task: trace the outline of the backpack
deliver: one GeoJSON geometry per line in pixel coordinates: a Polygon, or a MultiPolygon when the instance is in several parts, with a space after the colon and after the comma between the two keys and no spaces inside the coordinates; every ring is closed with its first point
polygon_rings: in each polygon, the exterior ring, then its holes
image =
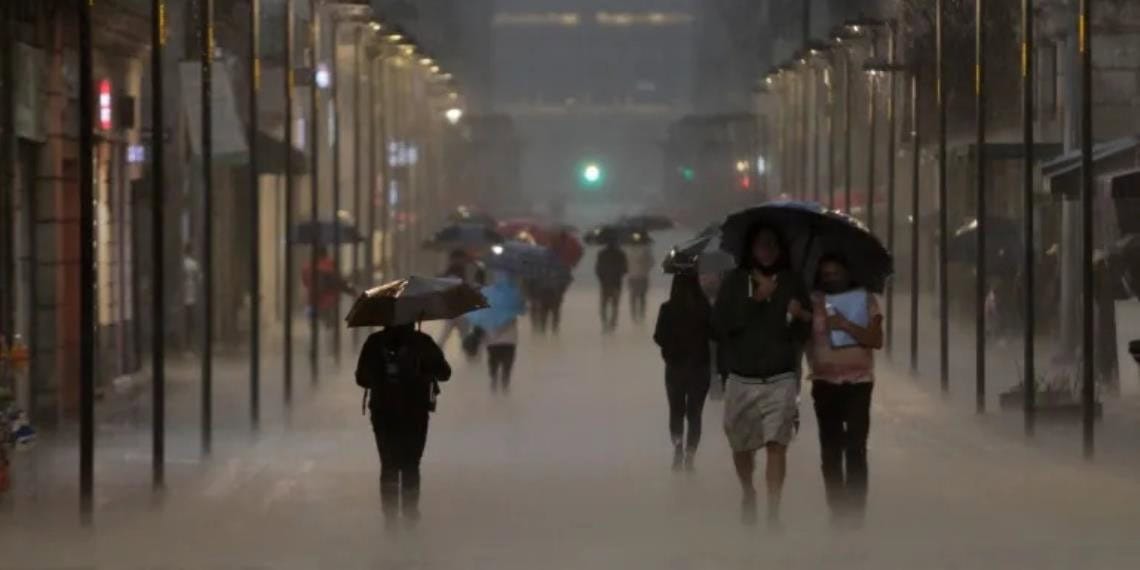
{"type": "Polygon", "coordinates": [[[428,411],[435,411],[437,397],[440,392],[438,384],[433,378],[428,382],[423,382],[419,356],[412,343],[406,342],[395,346],[385,343],[380,347],[381,354],[378,369],[374,371],[372,377],[362,380],[358,378],[357,383],[365,389],[361,412],[367,409],[370,395],[374,396],[378,394],[386,399],[393,398],[402,400],[406,403],[422,397],[420,390],[426,389],[428,411]]]}

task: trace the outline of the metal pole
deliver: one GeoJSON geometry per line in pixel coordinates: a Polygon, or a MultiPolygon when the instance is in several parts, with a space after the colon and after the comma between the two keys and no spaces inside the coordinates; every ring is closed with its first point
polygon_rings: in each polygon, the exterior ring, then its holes
{"type": "MultiPolygon", "coordinates": [[[[896,194],[897,114],[896,103],[897,89],[896,78],[899,71],[894,71],[897,60],[897,29],[894,22],[889,22],[889,33],[888,58],[892,71],[888,76],[887,120],[888,124],[887,159],[887,199],[888,203],[886,237],[888,251],[895,252],[896,194]]],[[[894,278],[887,280],[885,291],[886,301],[886,346],[889,354],[893,354],[894,310],[894,278]]]]}
{"type": "Polygon", "coordinates": [[[947,163],[947,105],[945,93],[946,64],[944,50],[944,41],[945,13],[944,0],[937,0],[936,31],[937,72],[936,89],[939,128],[938,153],[938,177],[939,241],[939,288],[940,354],[940,388],[945,393],[949,391],[949,311],[948,282],[948,258],[947,163]]]}
{"type": "Polygon", "coordinates": [[[808,187],[811,176],[809,169],[811,156],[809,129],[810,119],[808,109],[808,105],[810,94],[809,90],[811,71],[806,65],[800,75],[800,95],[796,102],[800,115],[800,123],[799,127],[800,135],[800,170],[801,184],[799,184],[799,194],[802,200],[807,200],[809,191],[808,187]]]}
{"type": "Polygon", "coordinates": [[[394,108],[388,61],[383,51],[379,58],[380,104],[379,112],[380,146],[378,153],[381,180],[380,189],[380,232],[382,236],[381,259],[381,270],[386,280],[393,276],[392,256],[394,252],[392,245],[390,196],[392,184],[392,173],[389,149],[392,138],[391,127],[393,123],[391,113],[394,108]]]}
{"type": "Polygon", "coordinates": [[[315,384],[319,381],[319,327],[318,302],[319,298],[316,280],[319,257],[318,253],[321,245],[319,226],[320,222],[319,211],[319,191],[320,181],[319,158],[320,154],[319,133],[319,88],[316,81],[319,45],[319,25],[318,0],[310,0],[309,44],[310,48],[311,77],[309,130],[310,134],[311,161],[310,184],[311,223],[313,232],[310,254],[309,283],[310,330],[310,360],[311,382],[315,384]]]}
{"type": "Polygon", "coordinates": [[[258,155],[259,124],[258,117],[258,94],[260,87],[260,63],[259,54],[260,32],[260,0],[250,0],[249,104],[250,108],[249,133],[250,219],[250,254],[251,258],[250,279],[250,415],[252,428],[257,429],[260,424],[260,309],[261,304],[260,271],[261,262],[260,247],[260,199],[258,155]]]}
{"type": "Polygon", "coordinates": [[[91,3],[81,0],[78,4],[79,110],[79,230],[80,338],[79,343],[80,419],[79,464],[80,518],[84,525],[90,525],[93,516],[94,452],[94,404],[96,323],[95,318],[95,291],[97,284],[95,267],[94,202],[94,112],[95,106],[93,70],[91,3]]]}
{"type": "Polygon", "coordinates": [[[834,73],[835,67],[831,64],[833,60],[829,60],[829,66],[826,72],[828,76],[827,88],[828,108],[827,126],[828,130],[828,177],[827,181],[828,191],[828,209],[835,209],[835,187],[836,183],[835,168],[835,157],[836,143],[835,136],[838,130],[835,128],[836,116],[838,112],[835,94],[835,85],[838,79],[834,73]]]}
{"type": "MultiPolygon", "coordinates": [[[[335,274],[339,277],[341,273],[341,248],[342,242],[340,229],[341,193],[341,172],[342,168],[341,153],[341,125],[339,91],[340,76],[339,67],[339,24],[335,17],[331,19],[331,55],[330,74],[331,78],[330,95],[330,107],[332,131],[330,135],[332,146],[332,180],[333,262],[335,274]]],[[[335,362],[339,363],[341,348],[341,327],[337,325],[340,319],[340,292],[338,291],[333,302],[332,355],[335,362]]]]}
{"type": "Polygon", "coordinates": [[[917,375],[918,367],[920,273],[919,269],[920,227],[920,198],[921,138],[919,101],[919,72],[916,66],[912,71],[910,90],[911,94],[912,133],[911,228],[910,332],[910,372],[917,375]]]}
{"type": "Polygon", "coordinates": [[[295,84],[293,51],[294,45],[294,11],[293,0],[285,0],[284,29],[285,44],[284,48],[285,70],[284,77],[285,111],[284,129],[285,147],[284,222],[285,250],[283,262],[285,275],[284,282],[283,342],[284,346],[283,395],[286,407],[291,406],[293,381],[293,321],[295,272],[292,234],[294,223],[294,167],[293,163],[294,141],[294,106],[295,84]]]}
{"type": "Polygon", "coordinates": [[[157,490],[164,486],[165,474],[165,341],[166,335],[165,318],[166,314],[165,297],[165,232],[164,209],[166,201],[164,194],[165,173],[164,168],[165,139],[163,65],[163,50],[165,42],[165,0],[152,0],[151,29],[152,39],[151,66],[152,117],[151,154],[152,176],[151,199],[152,233],[152,297],[151,301],[153,325],[151,350],[152,372],[152,487],[157,490]]]}
{"type": "Polygon", "coordinates": [[[811,75],[812,93],[811,113],[812,121],[812,165],[813,175],[814,201],[818,204],[822,199],[822,189],[820,185],[821,180],[820,147],[821,130],[820,119],[819,106],[820,83],[818,74],[818,70],[813,67],[809,69],[811,75]]]}
{"type": "Polygon", "coordinates": [[[852,88],[853,78],[851,54],[844,48],[844,71],[845,75],[844,82],[845,99],[844,122],[844,156],[845,178],[844,201],[844,211],[849,214],[852,212],[852,179],[853,175],[852,162],[852,121],[853,93],[852,88]]]}
{"type": "Polygon", "coordinates": [[[366,243],[366,252],[365,269],[367,277],[363,286],[370,287],[375,279],[375,246],[376,226],[377,162],[376,158],[377,150],[376,144],[378,121],[376,90],[376,59],[367,59],[368,77],[368,109],[367,113],[368,135],[368,151],[367,170],[368,174],[366,186],[365,204],[367,215],[368,239],[366,243]]]}
{"type": "MultiPolygon", "coordinates": [[[[361,129],[367,127],[370,123],[362,112],[361,98],[362,94],[362,86],[361,45],[363,40],[365,25],[358,25],[354,45],[354,81],[353,88],[354,114],[351,122],[353,133],[353,195],[354,223],[358,228],[362,221],[362,186],[361,182],[362,142],[361,129]]],[[[362,264],[360,259],[362,252],[361,245],[354,242],[351,270],[354,286],[358,284],[359,274],[362,264]]],[[[353,334],[354,341],[359,341],[361,329],[354,329],[353,334]]]]}
{"type": "Polygon", "coordinates": [[[987,254],[986,165],[986,143],[985,26],[984,22],[985,8],[985,0],[975,0],[976,12],[975,18],[976,50],[975,74],[976,88],[976,182],[977,254],[975,303],[976,413],[984,413],[986,409],[986,369],[985,365],[986,347],[986,325],[985,302],[988,290],[987,277],[987,254]]]}
{"type": "Polygon", "coordinates": [[[1094,192],[1092,106],[1092,35],[1091,0],[1080,0],[1079,31],[1079,45],[1082,71],[1081,86],[1082,204],[1082,257],[1083,261],[1082,306],[1082,401],[1083,452],[1086,459],[1093,459],[1095,452],[1095,426],[1096,406],[1094,352],[1094,302],[1093,209],[1094,192]]]}
{"type": "Polygon", "coordinates": [[[1035,329],[1036,295],[1035,286],[1034,203],[1035,171],[1035,99],[1034,95],[1035,81],[1034,59],[1035,55],[1034,0],[1022,0],[1022,116],[1023,138],[1023,229],[1024,253],[1023,264],[1024,318],[1023,340],[1024,360],[1024,429],[1027,436],[1033,436],[1035,431],[1036,410],[1035,329]]]}
{"type": "Polygon", "coordinates": [[[213,0],[199,0],[199,7],[201,75],[201,113],[203,197],[202,204],[203,218],[202,253],[203,281],[203,331],[202,343],[201,424],[202,452],[207,455],[212,451],[212,371],[213,283],[212,162],[212,73],[213,39],[213,0]]]}
{"type": "MultiPolygon", "coordinates": [[[[877,126],[878,118],[877,107],[878,87],[876,79],[873,75],[868,78],[868,185],[865,193],[866,203],[866,220],[871,233],[875,234],[875,198],[877,147],[877,126]]],[[[878,34],[877,29],[871,27],[870,36],[870,58],[873,60],[877,58],[878,52],[877,46],[878,34]]]]}

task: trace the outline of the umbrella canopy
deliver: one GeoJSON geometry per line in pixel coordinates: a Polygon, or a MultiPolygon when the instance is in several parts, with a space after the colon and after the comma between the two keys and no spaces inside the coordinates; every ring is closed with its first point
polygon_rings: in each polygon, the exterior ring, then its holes
{"type": "Polygon", "coordinates": [[[707,273],[718,273],[730,270],[736,266],[735,258],[726,252],[716,249],[713,245],[720,237],[720,224],[711,224],[694,237],[673,247],[662,263],[664,271],[671,274],[688,272],[707,273]]]}
{"type": "Polygon", "coordinates": [[[502,242],[503,238],[490,226],[471,223],[456,223],[445,227],[439,231],[429,240],[424,244],[426,248],[438,250],[445,250],[475,248],[484,248],[502,242]]]}
{"type": "Polygon", "coordinates": [[[675,224],[673,220],[663,215],[645,214],[632,216],[625,216],[619,219],[617,225],[624,226],[645,231],[662,231],[674,228],[675,224]]]}
{"type": "Polygon", "coordinates": [[[518,241],[509,241],[492,247],[490,252],[484,261],[489,269],[507,272],[524,279],[543,280],[550,280],[554,281],[568,279],[570,271],[561,261],[555,253],[548,248],[518,241]]]}
{"type": "Polygon", "coordinates": [[[455,223],[462,223],[480,225],[491,227],[495,227],[498,222],[493,216],[476,208],[467,206],[458,206],[448,217],[449,221],[455,223]]]}
{"type": "Polygon", "coordinates": [[[611,224],[598,227],[590,231],[584,236],[583,240],[587,245],[598,246],[612,244],[624,245],[647,244],[653,241],[646,231],[628,226],[611,224]]]}
{"type": "Polygon", "coordinates": [[[517,218],[499,222],[497,230],[505,239],[522,239],[522,241],[532,241],[539,245],[548,246],[553,238],[551,228],[539,220],[531,218],[517,218]],[[530,239],[526,239],[529,235],[530,239]]]}
{"type": "Polygon", "coordinates": [[[342,244],[360,243],[364,241],[364,237],[350,220],[340,219],[334,221],[310,221],[297,224],[293,226],[291,233],[292,242],[298,244],[332,244],[338,242],[342,244]]]}
{"type": "Polygon", "coordinates": [[[501,279],[491,285],[483,288],[481,292],[487,300],[489,306],[466,315],[467,322],[473,326],[481,328],[487,331],[495,331],[506,325],[526,312],[526,307],[522,292],[510,279],[501,279]]]}
{"type": "Polygon", "coordinates": [[[847,260],[853,278],[861,285],[874,292],[880,292],[884,289],[886,280],[893,273],[893,261],[889,253],[877,238],[858,220],[840,212],[829,210],[816,203],[792,201],[776,201],[740,211],[728,217],[722,227],[721,248],[739,259],[748,254],[745,242],[752,228],[761,225],[773,228],[780,233],[787,242],[791,265],[809,284],[814,281],[815,265],[821,255],[828,253],[841,255],[847,260]]]}
{"type": "Polygon", "coordinates": [[[457,279],[449,278],[428,278],[412,276],[376,287],[361,294],[352,307],[345,319],[349,327],[369,327],[398,325],[426,321],[451,319],[488,306],[487,299],[477,290],[457,279]]]}

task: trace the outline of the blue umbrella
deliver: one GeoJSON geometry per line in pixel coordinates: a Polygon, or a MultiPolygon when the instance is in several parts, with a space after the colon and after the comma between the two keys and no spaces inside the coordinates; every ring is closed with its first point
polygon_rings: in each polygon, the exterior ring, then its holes
{"type": "Polygon", "coordinates": [[[554,252],[548,248],[519,241],[509,241],[492,247],[490,253],[485,261],[488,268],[506,272],[521,278],[531,280],[554,280],[569,279],[571,273],[554,252]]]}
{"type": "Polygon", "coordinates": [[[758,225],[774,228],[787,242],[792,268],[803,276],[806,283],[814,282],[815,264],[824,253],[841,255],[847,262],[853,278],[864,287],[874,292],[881,292],[893,270],[893,261],[889,252],[862,222],[844,213],[828,209],[816,203],[796,201],[773,201],[737,212],[728,217],[722,227],[721,248],[741,260],[748,255],[746,240],[752,228],[758,225]]]}
{"type": "Polygon", "coordinates": [[[508,324],[526,312],[525,302],[521,290],[509,279],[500,279],[493,284],[483,288],[481,292],[487,300],[488,307],[471,313],[465,317],[471,325],[487,331],[495,331],[508,324]]]}

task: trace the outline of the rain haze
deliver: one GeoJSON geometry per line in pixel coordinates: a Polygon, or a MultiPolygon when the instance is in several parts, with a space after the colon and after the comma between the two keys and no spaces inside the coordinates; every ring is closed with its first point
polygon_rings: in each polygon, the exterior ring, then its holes
{"type": "Polygon", "coordinates": [[[1140,566],[1140,5],[1120,0],[1,0],[0,5],[0,569],[106,568],[111,569],[656,569],[833,568],[1124,569],[1140,566]]]}

